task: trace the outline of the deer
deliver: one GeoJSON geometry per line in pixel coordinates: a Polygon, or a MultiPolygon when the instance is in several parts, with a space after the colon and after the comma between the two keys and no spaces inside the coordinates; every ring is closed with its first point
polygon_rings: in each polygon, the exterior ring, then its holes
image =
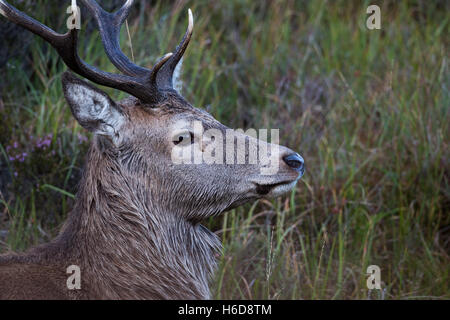
{"type": "MultiPolygon", "coordinates": [[[[0,0],[0,14],[42,38],[53,47],[70,70],[62,74],[63,93],[72,113],[79,125],[93,134],[73,207],[55,238],[49,242],[35,246],[23,252],[8,252],[0,255],[0,299],[211,299],[210,284],[221,248],[221,243],[217,235],[201,224],[203,220],[258,199],[279,197],[293,189],[305,171],[303,158],[291,149],[226,127],[205,110],[192,106],[175,88],[176,69],[187,48],[193,33],[193,12],[188,9],[188,28],[173,53],[164,54],[151,68],[139,67],[122,52],[119,42],[120,29],[129,14],[134,0],[128,0],[115,12],[107,12],[94,0],[80,0],[96,21],[106,56],[121,73],[109,73],[90,65],[80,58],[77,52],[78,36],[76,27],[62,35],[33,19],[4,0],[0,0]],[[256,150],[264,149],[278,164],[277,171],[269,175],[261,172],[267,163],[257,162],[196,163],[174,161],[173,150],[182,151],[181,159],[192,157],[192,150],[200,154],[224,141],[225,137],[202,138],[193,128],[195,122],[217,133],[233,132],[231,159],[236,160],[238,150],[244,150],[244,159],[249,160],[256,150]],[[117,102],[92,83],[127,93],[127,97],[117,102]],[[68,266],[79,267],[80,285],[75,288],[69,286],[68,266]]],[[[223,155],[216,149],[219,159],[223,155]]]]}

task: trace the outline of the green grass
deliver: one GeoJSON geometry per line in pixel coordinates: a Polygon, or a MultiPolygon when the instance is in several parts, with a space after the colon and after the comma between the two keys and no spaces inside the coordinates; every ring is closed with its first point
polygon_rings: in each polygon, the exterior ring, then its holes
{"type": "MultiPolygon", "coordinates": [[[[129,20],[135,58],[138,64],[150,66],[157,58],[174,47],[185,28],[188,7],[192,8],[196,20],[193,39],[184,61],[184,96],[198,107],[207,107],[218,120],[231,127],[280,128],[281,142],[305,156],[307,169],[305,175],[290,196],[270,201],[262,201],[233,210],[204,223],[220,235],[224,246],[218,271],[212,285],[215,299],[450,299],[450,273],[449,200],[449,85],[448,54],[449,14],[445,2],[407,1],[381,1],[382,30],[367,30],[365,25],[367,1],[269,1],[231,0],[227,1],[182,1],[172,5],[157,3],[147,8],[141,19],[129,20]],[[383,291],[368,291],[366,269],[373,264],[380,266],[383,291]]],[[[0,164],[12,181],[0,199],[0,230],[10,230],[0,244],[2,250],[21,250],[52,238],[73,204],[73,197],[88,143],[79,140],[79,134],[86,134],[73,119],[62,95],[60,77],[65,68],[54,52],[39,39],[34,38],[26,69],[22,60],[11,59],[3,74],[0,127],[0,164]],[[49,149],[36,148],[36,138],[52,134],[49,149]],[[7,160],[13,152],[30,154],[23,162],[7,160]],[[16,141],[19,147],[6,151],[16,141]]],[[[113,71],[95,32],[79,51],[85,60],[105,70],[113,71]]],[[[123,29],[122,47],[131,56],[126,33],[123,29]]],[[[107,90],[116,99],[125,95],[107,90]]],[[[34,17],[44,17],[38,11],[34,17]]]]}

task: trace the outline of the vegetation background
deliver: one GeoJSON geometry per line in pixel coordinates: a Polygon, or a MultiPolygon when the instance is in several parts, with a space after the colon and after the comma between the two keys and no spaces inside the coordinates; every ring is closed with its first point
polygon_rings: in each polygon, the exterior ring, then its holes
{"type": "MultiPolygon", "coordinates": [[[[206,108],[221,122],[233,128],[280,128],[282,143],[301,153],[306,160],[307,172],[290,196],[271,201],[261,201],[223,214],[220,218],[203,222],[222,238],[224,247],[219,269],[212,284],[215,299],[450,299],[449,81],[449,3],[445,1],[306,1],[282,0],[262,1],[240,0],[214,1],[146,1],[140,0],[128,21],[130,40],[126,28],[122,30],[122,49],[140,65],[150,66],[162,54],[172,50],[184,32],[187,21],[187,8],[192,8],[196,21],[193,39],[185,57],[183,95],[196,106],[206,108]],[[365,25],[368,15],[365,10],[371,3],[381,6],[381,30],[368,30],[365,25]],[[381,267],[382,290],[367,290],[366,268],[374,264],[381,267]]],[[[72,206],[90,137],[76,124],[63,97],[60,76],[66,68],[54,50],[38,38],[0,18],[0,208],[0,251],[21,250],[52,239],[72,206]]],[[[15,0],[12,4],[60,32],[65,32],[66,8],[71,1],[15,0]]],[[[85,60],[105,70],[116,72],[105,55],[97,32],[89,16],[82,13],[83,26],[80,54],[85,60]]],[[[106,9],[116,8],[122,1],[99,1],[106,9]]],[[[126,95],[108,90],[118,100],[126,95]]]]}

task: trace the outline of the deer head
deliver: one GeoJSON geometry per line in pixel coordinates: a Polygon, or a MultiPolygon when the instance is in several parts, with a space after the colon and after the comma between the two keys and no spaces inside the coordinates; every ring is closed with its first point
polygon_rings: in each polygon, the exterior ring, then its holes
{"type": "Polygon", "coordinates": [[[98,84],[114,88],[129,93],[132,97],[116,103],[106,93],[69,73],[62,74],[64,93],[73,114],[82,127],[96,134],[95,142],[111,155],[123,169],[152,181],[167,201],[162,204],[171,212],[175,212],[183,217],[196,220],[220,213],[230,208],[261,197],[278,196],[290,190],[304,172],[303,159],[296,153],[285,147],[274,145],[236,131],[232,132],[205,111],[194,107],[183,98],[173,87],[174,70],[185,52],[193,32],[193,17],[190,9],[188,29],[174,53],[167,53],[150,69],[140,67],[131,62],[122,52],[119,45],[120,27],[127,17],[133,1],[129,0],[115,13],[107,13],[93,0],[82,0],[97,22],[106,53],[111,61],[123,74],[113,74],[99,70],[80,59],[77,53],[77,30],[73,29],[63,35],[57,33],[24,14],[2,0],[0,8],[7,18],[40,36],[50,43],[58,52],[67,66],[80,75],[98,84]],[[184,154],[194,157],[194,153],[201,155],[208,149],[223,153],[223,160],[212,163],[183,158],[180,164],[173,160],[174,148],[184,154]],[[267,150],[267,155],[278,167],[273,174],[262,174],[263,165],[261,155],[251,154],[256,151],[267,150]],[[203,132],[215,132],[215,136],[195,136],[194,124],[202,126],[203,132]],[[237,156],[238,151],[244,151],[245,161],[239,163],[237,156]],[[252,156],[259,161],[249,163],[252,156]]]}
{"type": "MultiPolygon", "coordinates": [[[[77,54],[77,30],[73,29],[65,34],[59,34],[26,15],[4,1],[0,0],[0,14],[43,38],[55,48],[65,63],[72,71],[97,84],[128,92],[131,96],[119,102],[113,101],[107,94],[91,84],[67,72],[62,77],[64,93],[73,115],[82,127],[94,133],[92,148],[94,155],[88,159],[88,165],[95,167],[89,172],[100,181],[121,181],[122,186],[131,192],[122,192],[120,182],[114,185],[109,201],[117,201],[116,209],[121,210],[132,197],[139,197],[146,214],[194,225],[204,218],[219,214],[229,209],[262,197],[275,197],[287,192],[293,188],[305,171],[302,157],[288,148],[267,142],[239,131],[229,129],[204,110],[193,107],[173,87],[174,70],[185,52],[193,32],[193,17],[190,9],[188,29],[174,52],[165,55],[150,69],[137,66],[124,55],[119,46],[120,29],[130,10],[133,0],[128,0],[117,12],[107,13],[93,0],[81,0],[96,20],[107,56],[122,74],[114,74],[99,70],[83,61],[77,54]]],[[[114,219],[114,211],[110,215],[114,219]]]]}

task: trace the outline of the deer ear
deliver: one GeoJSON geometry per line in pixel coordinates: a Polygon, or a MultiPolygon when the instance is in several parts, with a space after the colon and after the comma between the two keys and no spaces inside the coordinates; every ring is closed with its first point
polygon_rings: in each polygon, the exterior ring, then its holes
{"type": "Polygon", "coordinates": [[[78,78],[69,72],[65,72],[62,76],[62,80],[64,95],[70,106],[72,113],[81,126],[90,131],[97,134],[104,135],[115,136],[124,121],[124,114],[112,99],[104,92],[83,80],[78,78]]]}

